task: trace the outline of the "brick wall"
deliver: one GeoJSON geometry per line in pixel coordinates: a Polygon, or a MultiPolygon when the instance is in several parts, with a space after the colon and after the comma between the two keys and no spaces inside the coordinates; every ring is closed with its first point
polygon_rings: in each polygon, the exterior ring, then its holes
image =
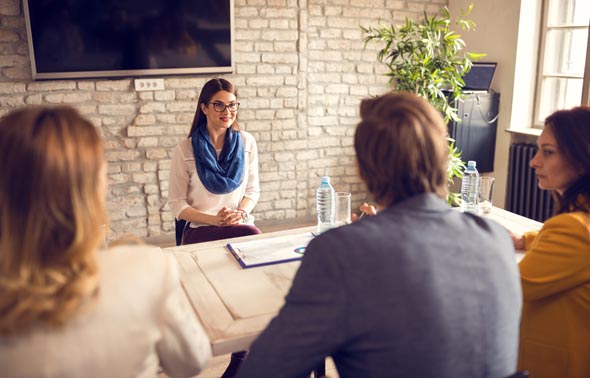
{"type": "MultiPolygon", "coordinates": [[[[362,98],[383,93],[388,89],[384,66],[376,62],[376,46],[363,47],[360,26],[375,25],[379,19],[401,21],[405,16],[420,17],[424,11],[435,14],[447,0],[235,0],[235,74],[225,76],[237,86],[241,105],[239,114],[240,126],[254,135],[258,142],[260,164],[261,198],[254,212],[257,219],[268,221],[311,217],[315,212],[315,190],[322,175],[330,175],[336,190],[353,192],[353,207],[368,199],[356,172],[352,139],[358,116],[358,105],[362,98]]],[[[126,232],[134,232],[141,236],[151,236],[173,231],[173,218],[166,205],[169,165],[172,148],[188,133],[200,87],[213,75],[175,76],[165,77],[165,90],[135,92],[132,78],[44,81],[32,81],[24,17],[19,0],[0,0],[0,114],[27,104],[71,104],[91,119],[105,139],[109,181],[108,208],[110,216],[110,239],[126,232]]]]}

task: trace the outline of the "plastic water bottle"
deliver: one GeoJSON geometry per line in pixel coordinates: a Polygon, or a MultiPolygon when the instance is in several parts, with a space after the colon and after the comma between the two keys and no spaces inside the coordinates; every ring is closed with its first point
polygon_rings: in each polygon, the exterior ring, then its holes
{"type": "Polygon", "coordinates": [[[335,213],[335,192],[333,188],[330,184],[330,178],[324,175],[321,179],[321,183],[316,192],[317,215],[318,219],[317,229],[317,233],[320,234],[334,227],[335,213]]]}
{"type": "Polygon", "coordinates": [[[476,161],[469,161],[466,169],[463,174],[461,188],[461,203],[460,207],[462,212],[470,212],[476,214],[478,209],[479,178],[479,174],[476,168],[476,161]]]}

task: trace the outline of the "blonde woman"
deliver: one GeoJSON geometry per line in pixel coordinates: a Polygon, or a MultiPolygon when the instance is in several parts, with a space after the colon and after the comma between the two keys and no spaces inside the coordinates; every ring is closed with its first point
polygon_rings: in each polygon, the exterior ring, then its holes
{"type": "Polygon", "coordinates": [[[186,300],[179,284],[179,273],[173,259],[156,248],[144,246],[121,246],[108,250],[99,250],[104,239],[106,178],[106,164],[103,157],[103,144],[94,126],[70,107],[36,107],[13,111],[0,120],[0,251],[0,362],[3,377],[80,377],[87,376],[110,377],[156,377],[160,365],[171,376],[184,377],[199,374],[211,354],[208,339],[186,300]]]}

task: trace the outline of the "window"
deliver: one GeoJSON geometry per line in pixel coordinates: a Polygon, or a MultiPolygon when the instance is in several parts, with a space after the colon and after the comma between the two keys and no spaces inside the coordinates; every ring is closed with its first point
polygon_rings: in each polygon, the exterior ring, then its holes
{"type": "Polygon", "coordinates": [[[590,51],[587,47],[590,43],[589,37],[590,23],[590,0],[543,0],[543,22],[541,36],[541,48],[542,52],[537,83],[537,94],[534,124],[541,127],[546,116],[559,109],[566,109],[582,104],[587,104],[590,91],[590,51]]]}

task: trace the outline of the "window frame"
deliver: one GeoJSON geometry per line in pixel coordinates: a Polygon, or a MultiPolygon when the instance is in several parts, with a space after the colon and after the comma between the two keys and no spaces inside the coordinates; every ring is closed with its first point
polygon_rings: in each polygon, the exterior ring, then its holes
{"type": "Polygon", "coordinates": [[[581,104],[590,106],[590,19],[589,21],[589,32],[587,40],[586,58],[585,65],[582,88],[582,95],[581,104]]]}
{"type": "Polygon", "coordinates": [[[544,73],[546,62],[545,54],[547,47],[547,35],[549,31],[556,30],[588,30],[587,43],[583,75],[582,76],[582,91],[580,101],[580,105],[590,105],[590,18],[586,26],[572,24],[562,25],[549,25],[549,7],[551,0],[542,0],[542,12],[540,33],[539,46],[539,56],[536,79],[535,99],[532,117],[532,124],[534,128],[543,128],[543,122],[538,120],[540,111],[540,107],[542,95],[543,82],[545,78],[572,79],[581,79],[576,75],[544,73]]]}

